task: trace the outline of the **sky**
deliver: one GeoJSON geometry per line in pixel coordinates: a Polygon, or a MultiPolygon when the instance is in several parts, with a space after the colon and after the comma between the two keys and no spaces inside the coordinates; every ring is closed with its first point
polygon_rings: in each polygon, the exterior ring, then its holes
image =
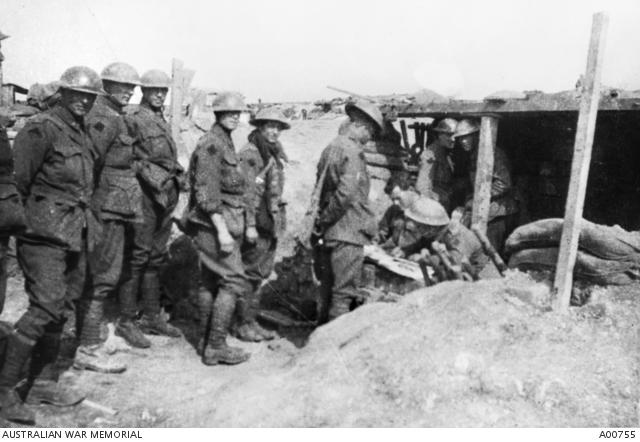
{"type": "Polygon", "coordinates": [[[2,41],[4,80],[22,85],[57,80],[66,67],[84,64],[98,71],[115,60],[130,63],[141,73],[154,67],[170,72],[172,58],[178,58],[196,72],[192,85],[209,89],[241,91],[250,101],[307,101],[340,95],[325,88],[330,85],[364,94],[411,93],[423,88],[459,98],[481,98],[498,90],[542,90],[548,92],[571,89],[585,68],[593,12],[608,11],[609,19],[602,83],[609,86],[640,90],[640,0],[535,0],[434,1],[430,0],[265,0],[0,0],[0,30],[12,38],[2,41]]]}

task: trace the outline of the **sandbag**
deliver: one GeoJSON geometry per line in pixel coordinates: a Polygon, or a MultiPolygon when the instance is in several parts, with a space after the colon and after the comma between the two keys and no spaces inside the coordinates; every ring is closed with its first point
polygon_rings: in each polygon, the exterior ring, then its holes
{"type": "MultiPolygon", "coordinates": [[[[603,259],[591,255],[582,251],[578,251],[574,271],[574,279],[602,285],[627,285],[640,278],[640,265],[636,263],[603,259]]],[[[539,248],[519,250],[510,257],[508,267],[523,270],[536,270],[555,271],[558,258],[558,247],[539,248]]]]}
{"type": "MultiPolygon", "coordinates": [[[[579,250],[587,252],[592,255],[606,260],[621,261],[627,261],[640,264],[640,233],[627,231],[618,226],[608,226],[595,224],[583,219],[581,223],[581,230],[579,240],[579,250]]],[[[563,219],[557,218],[536,221],[517,228],[508,238],[505,245],[505,252],[509,255],[524,249],[551,247],[558,247],[562,235],[563,219]]]]}

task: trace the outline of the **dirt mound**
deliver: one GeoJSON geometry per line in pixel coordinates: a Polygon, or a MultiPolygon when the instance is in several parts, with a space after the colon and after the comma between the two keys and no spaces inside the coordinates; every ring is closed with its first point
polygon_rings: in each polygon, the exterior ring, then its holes
{"type": "Polygon", "coordinates": [[[396,304],[368,304],[314,332],[307,346],[280,368],[265,377],[249,377],[241,385],[220,389],[215,402],[224,405],[214,410],[205,419],[210,425],[251,426],[628,426],[637,425],[637,407],[638,305],[622,295],[560,316],[544,307],[548,292],[546,286],[533,282],[520,273],[503,280],[484,281],[476,283],[450,282],[412,293],[396,304]]]}

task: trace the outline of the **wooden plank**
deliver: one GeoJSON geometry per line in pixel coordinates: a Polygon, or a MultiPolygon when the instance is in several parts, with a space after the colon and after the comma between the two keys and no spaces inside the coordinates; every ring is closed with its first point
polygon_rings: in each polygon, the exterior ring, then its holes
{"type": "Polygon", "coordinates": [[[608,18],[607,14],[601,12],[594,14],[585,76],[577,127],[569,186],[565,211],[564,222],[554,283],[554,289],[556,291],[555,310],[564,311],[569,307],[573,281],[573,271],[577,254],[581,223],[586,192],[592,148],[599,102],[601,76],[608,18]]]}
{"type": "Polygon", "coordinates": [[[171,127],[172,135],[177,144],[179,143],[180,135],[180,127],[182,115],[182,106],[184,95],[184,91],[183,70],[184,64],[181,60],[173,59],[172,64],[172,76],[171,99],[170,111],[171,117],[171,127]]]}
{"type": "Polygon", "coordinates": [[[498,122],[498,118],[494,116],[482,116],[481,121],[480,138],[479,143],[474,186],[474,190],[472,214],[472,224],[476,226],[482,233],[486,234],[488,221],[491,195],[491,187],[493,175],[494,161],[494,154],[497,138],[498,122]]]}

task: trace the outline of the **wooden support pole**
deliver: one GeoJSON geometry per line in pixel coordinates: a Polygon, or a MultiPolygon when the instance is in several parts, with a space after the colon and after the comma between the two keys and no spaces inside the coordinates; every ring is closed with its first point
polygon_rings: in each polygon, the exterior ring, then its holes
{"type": "Polygon", "coordinates": [[[602,12],[594,14],[586,71],[582,93],[572,162],[572,166],[565,210],[565,214],[554,284],[556,295],[554,308],[559,311],[566,311],[569,307],[573,281],[573,272],[576,259],[589,171],[593,141],[600,95],[600,81],[608,18],[607,14],[602,12]]]}
{"type": "Polygon", "coordinates": [[[483,116],[481,120],[480,138],[479,143],[474,186],[474,190],[472,214],[472,225],[475,225],[482,233],[486,234],[488,221],[491,196],[491,189],[494,165],[494,153],[497,139],[498,121],[497,117],[493,116],[483,116]]]}
{"type": "Polygon", "coordinates": [[[180,128],[182,113],[182,107],[184,95],[184,91],[183,70],[184,64],[181,60],[173,59],[172,62],[172,76],[171,99],[170,111],[171,115],[171,127],[172,135],[177,144],[179,143],[180,133],[180,128]]]}

